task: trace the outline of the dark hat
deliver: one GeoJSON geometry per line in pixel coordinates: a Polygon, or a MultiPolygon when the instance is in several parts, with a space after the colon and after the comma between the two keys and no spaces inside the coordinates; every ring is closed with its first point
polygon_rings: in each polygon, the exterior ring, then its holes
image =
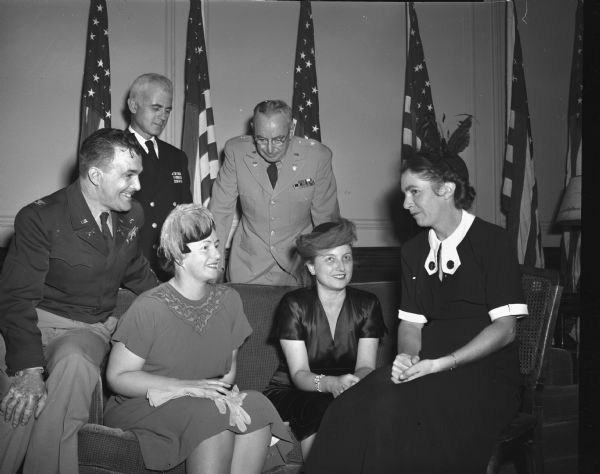
{"type": "Polygon", "coordinates": [[[469,181],[469,173],[466,164],[462,158],[457,154],[445,154],[443,159],[451,170],[467,182],[469,181]]]}

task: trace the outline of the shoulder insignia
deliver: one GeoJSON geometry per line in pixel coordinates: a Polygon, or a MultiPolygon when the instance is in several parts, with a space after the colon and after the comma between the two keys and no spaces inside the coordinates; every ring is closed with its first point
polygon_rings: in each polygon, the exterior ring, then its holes
{"type": "Polygon", "coordinates": [[[38,206],[42,206],[46,205],[46,203],[43,199],[40,199],[36,200],[33,204],[38,206]]]}
{"type": "Polygon", "coordinates": [[[322,144],[318,141],[310,138],[304,137],[294,137],[296,138],[299,145],[307,146],[311,146],[320,145],[322,144]]]}

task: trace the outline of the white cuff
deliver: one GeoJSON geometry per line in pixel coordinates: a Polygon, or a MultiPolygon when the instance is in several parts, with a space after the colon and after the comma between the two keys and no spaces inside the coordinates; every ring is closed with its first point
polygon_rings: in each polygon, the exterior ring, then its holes
{"type": "Polygon", "coordinates": [[[398,318],[406,321],[416,323],[420,323],[424,324],[427,323],[427,319],[424,315],[408,312],[399,309],[398,314],[398,318]]]}
{"type": "Polygon", "coordinates": [[[505,316],[515,316],[519,318],[529,314],[528,309],[526,304],[511,304],[495,308],[489,311],[489,316],[492,321],[505,316]]]}

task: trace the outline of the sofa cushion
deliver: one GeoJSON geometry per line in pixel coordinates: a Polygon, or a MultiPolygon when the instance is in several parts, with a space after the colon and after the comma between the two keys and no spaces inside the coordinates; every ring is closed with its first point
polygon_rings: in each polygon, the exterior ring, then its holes
{"type": "Polygon", "coordinates": [[[229,284],[241,295],[244,311],[252,328],[253,332],[239,350],[237,360],[237,369],[236,382],[241,389],[251,389],[261,391],[266,387],[272,375],[278,366],[281,355],[278,342],[271,337],[276,310],[283,295],[296,287],[288,287],[261,285],[239,284],[229,284]]]}

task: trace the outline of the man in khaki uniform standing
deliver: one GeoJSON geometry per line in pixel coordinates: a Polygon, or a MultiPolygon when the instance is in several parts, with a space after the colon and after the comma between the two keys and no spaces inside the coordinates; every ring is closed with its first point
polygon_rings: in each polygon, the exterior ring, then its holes
{"type": "Polygon", "coordinates": [[[311,231],[314,226],[338,218],[340,214],[338,204],[336,183],[332,168],[332,154],[329,148],[315,140],[291,136],[292,115],[290,107],[281,100],[265,100],[254,108],[253,123],[254,136],[241,136],[230,139],[225,145],[225,158],[213,187],[209,208],[213,214],[220,245],[224,247],[230,231],[238,197],[241,205],[240,221],[232,240],[226,278],[229,282],[278,285],[302,284],[302,264],[295,251],[294,242],[298,235],[311,231]]]}

